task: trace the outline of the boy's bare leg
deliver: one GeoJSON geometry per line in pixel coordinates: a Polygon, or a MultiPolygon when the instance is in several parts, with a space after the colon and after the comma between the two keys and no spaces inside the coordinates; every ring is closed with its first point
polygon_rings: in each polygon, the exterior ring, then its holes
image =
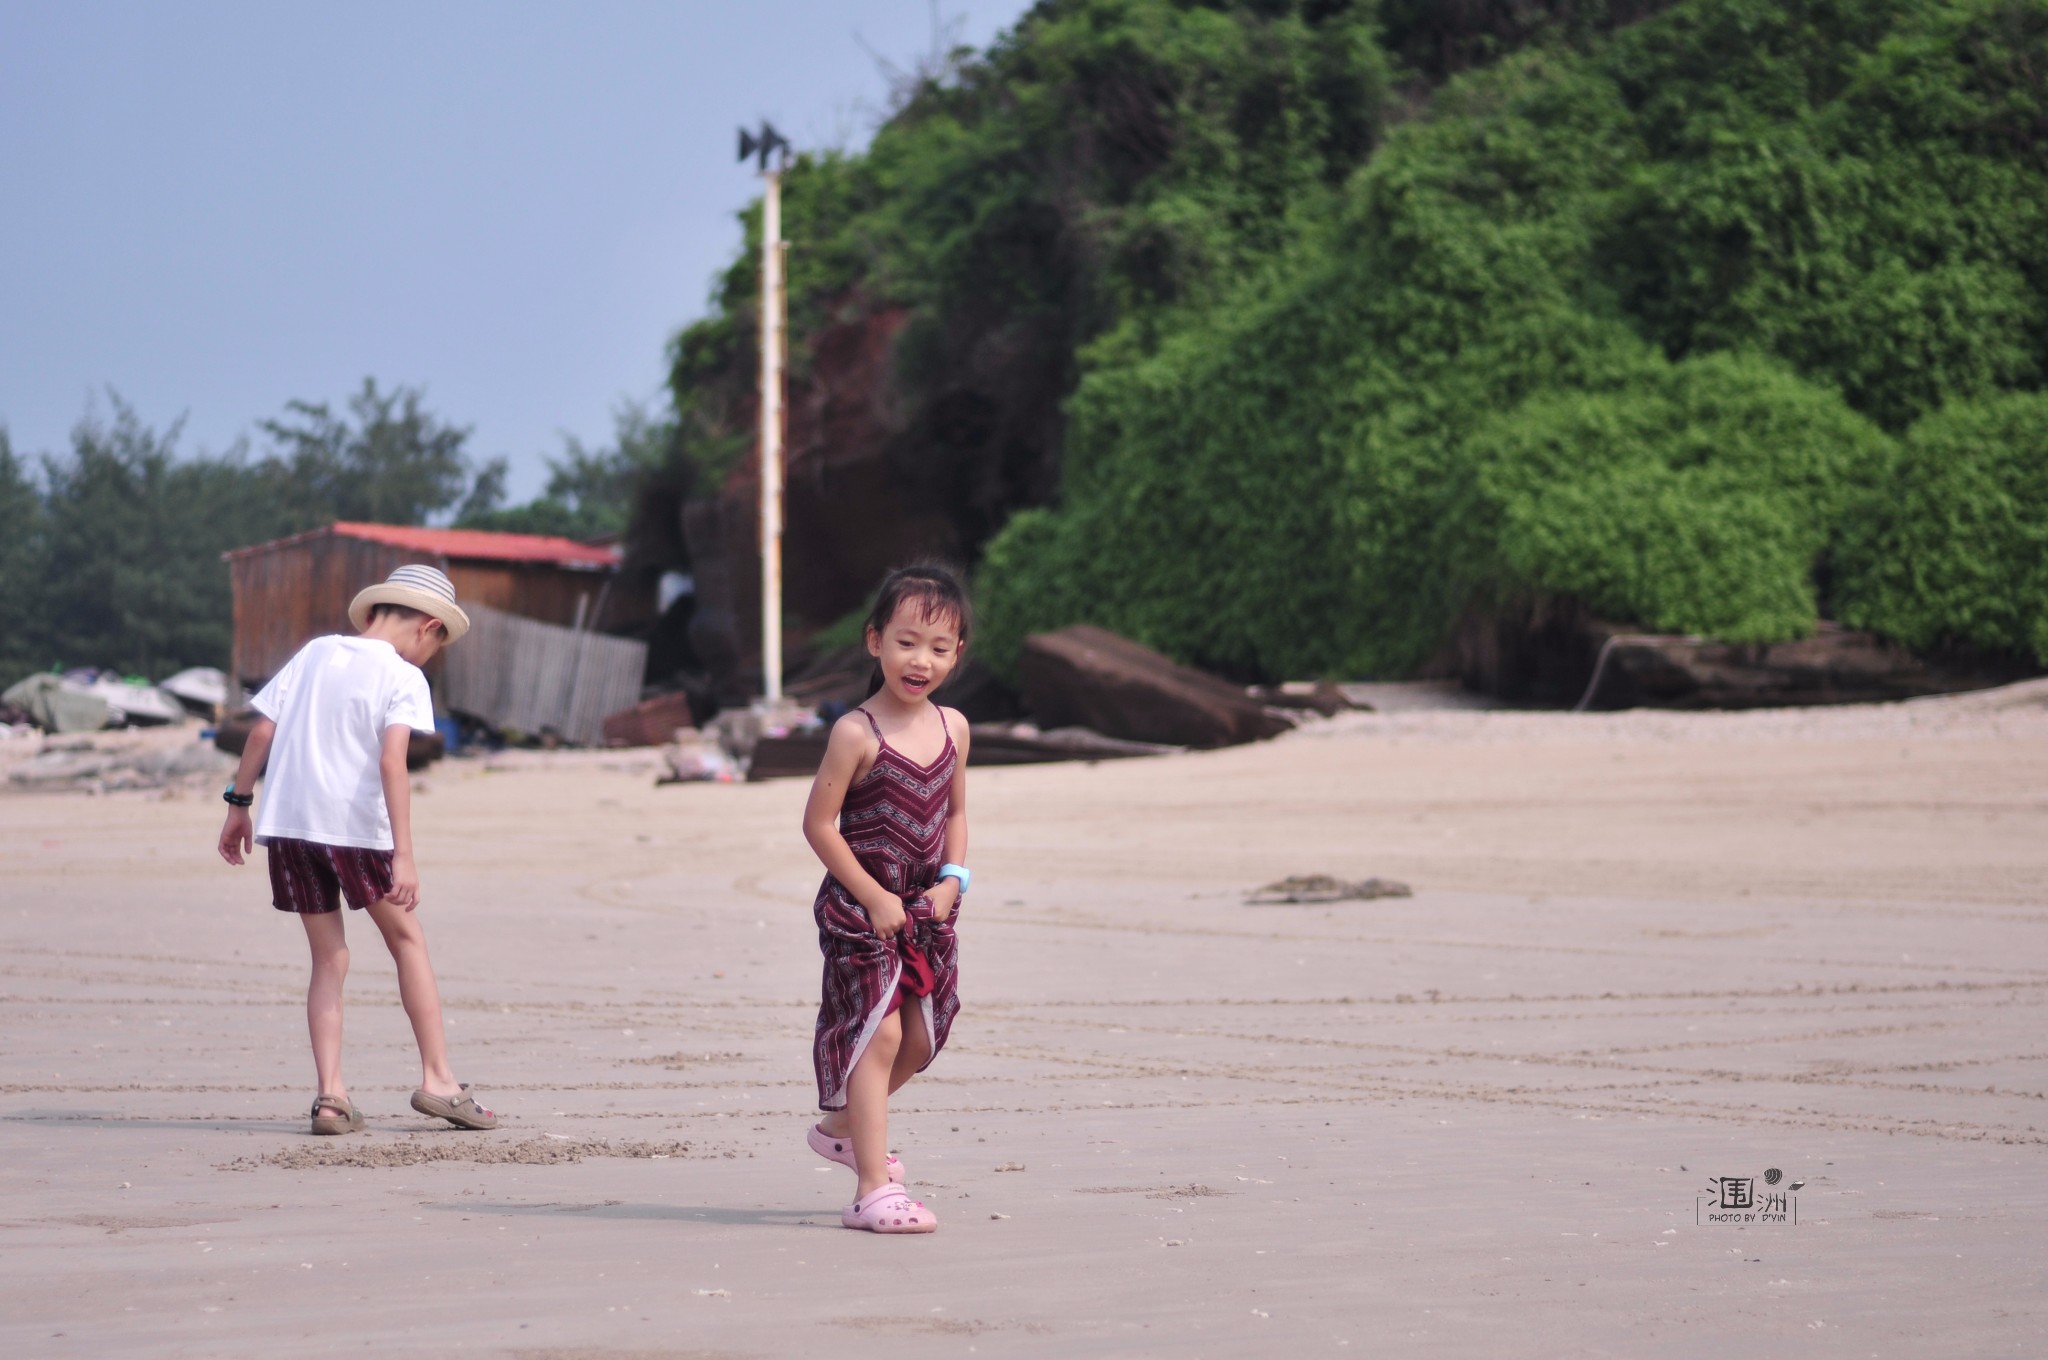
{"type": "Polygon", "coordinates": [[[341,910],[301,916],[310,949],[312,967],[307,996],[307,1019],[320,1094],[346,1098],[346,1088],[341,1075],[343,1020],[342,997],[349,961],[341,910]]]}
{"type": "Polygon", "coordinates": [[[396,963],[401,1000],[413,1029],[422,1064],[421,1087],[433,1095],[453,1098],[461,1093],[448,1061],[441,1003],[422,928],[416,914],[384,898],[366,909],[382,936],[396,963]]]}
{"type": "Polygon", "coordinates": [[[902,1038],[901,1012],[884,1017],[848,1079],[845,1132],[853,1141],[858,1180],[856,1201],[892,1181],[887,1169],[888,1109],[890,1081],[902,1038]]]}

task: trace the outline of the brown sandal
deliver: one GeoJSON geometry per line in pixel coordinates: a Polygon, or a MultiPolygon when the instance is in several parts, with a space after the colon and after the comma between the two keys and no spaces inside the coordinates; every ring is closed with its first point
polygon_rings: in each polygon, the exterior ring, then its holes
{"type": "Polygon", "coordinates": [[[497,1126],[496,1114],[477,1103],[468,1085],[463,1083],[459,1097],[454,1099],[433,1095],[423,1088],[415,1090],[410,1101],[412,1109],[431,1117],[444,1119],[462,1128],[474,1130],[490,1130],[497,1126]]]}
{"type": "Polygon", "coordinates": [[[323,1136],[340,1135],[361,1130],[365,1123],[361,1114],[349,1099],[323,1093],[317,1096],[310,1110],[311,1134],[323,1136]],[[341,1111],[340,1115],[322,1115],[322,1109],[341,1111]]]}

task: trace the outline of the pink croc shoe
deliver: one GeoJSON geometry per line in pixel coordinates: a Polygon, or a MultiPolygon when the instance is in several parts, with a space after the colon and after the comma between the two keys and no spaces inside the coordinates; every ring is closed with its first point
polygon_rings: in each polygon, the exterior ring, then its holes
{"type": "MultiPolygon", "coordinates": [[[[857,1169],[852,1142],[847,1138],[836,1138],[827,1134],[815,1124],[807,1133],[806,1140],[809,1147],[820,1156],[851,1169],[857,1169]]],[[[900,1185],[907,1183],[906,1174],[900,1161],[892,1155],[887,1158],[886,1169],[892,1181],[900,1185]]]]}
{"type": "Polygon", "coordinates": [[[910,1200],[903,1185],[892,1183],[879,1188],[842,1211],[842,1223],[844,1227],[886,1234],[919,1234],[933,1232],[937,1226],[935,1215],[920,1202],[910,1200]]]}

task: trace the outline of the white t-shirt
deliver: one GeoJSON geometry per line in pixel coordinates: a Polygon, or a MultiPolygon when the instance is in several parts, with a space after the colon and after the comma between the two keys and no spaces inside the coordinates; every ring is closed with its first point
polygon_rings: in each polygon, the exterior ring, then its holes
{"type": "Polygon", "coordinates": [[[394,725],[432,732],[434,723],[430,693],[424,674],[383,640],[339,635],[318,638],[304,646],[253,700],[253,708],[277,724],[255,826],[255,840],[262,845],[277,837],[388,851],[394,844],[381,778],[380,762],[383,732],[394,725]]]}

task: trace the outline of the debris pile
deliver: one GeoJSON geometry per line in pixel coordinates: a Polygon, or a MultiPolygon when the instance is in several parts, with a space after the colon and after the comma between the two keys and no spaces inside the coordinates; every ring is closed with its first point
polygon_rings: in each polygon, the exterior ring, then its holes
{"type": "Polygon", "coordinates": [[[1341,901],[1412,896],[1412,889],[1405,883],[1375,877],[1353,882],[1318,874],[1292,876],[1250,891],[1246,896],[1247,904],[1325,904],[1341,901]]]}
{"type": "Polygon", "coordinates": [[[229,776],[236,762],[192,732],[161,729],[149,732],[109,732],[95,735],[13,738],[0,745],[0,760],[7,762],[7,785],[16,790],[89,793],[176,788],[202,788],[229,776]]]}
{"type": "Polygon", "coordinates": [[[181,723],[191,717],[218,718],[226,697],[226,677],[213,668],[194,668],[179,672],[158,686],[142,678],[94,668],[83,668],[60,672],[46,672],[28,676],[0,694],[0,705],[41,730],[59,735],[133,726],[161,726],[181,723]]]}

